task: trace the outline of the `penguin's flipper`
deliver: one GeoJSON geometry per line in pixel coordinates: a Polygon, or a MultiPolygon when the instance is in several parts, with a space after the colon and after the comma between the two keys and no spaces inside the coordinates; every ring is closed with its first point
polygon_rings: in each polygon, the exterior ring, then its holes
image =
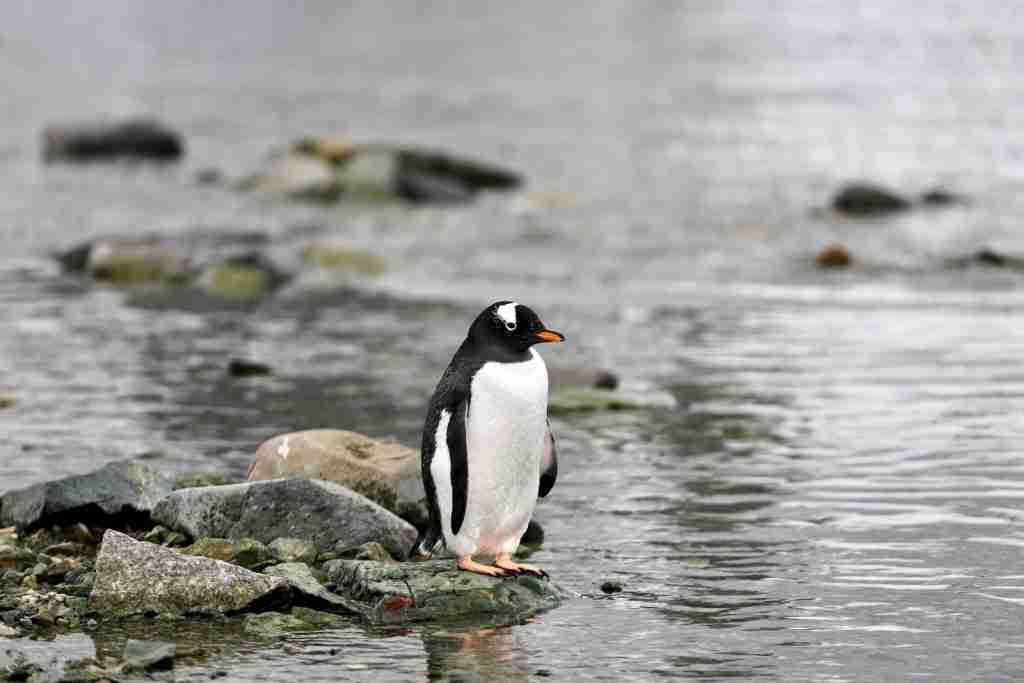
{"type": "Polygon", "coordinates": [[[465,518],[468,488],[468,461],[466,429],[469,407],[468,397],[457,403],[453,409],[448,423],[446,439],[450,461],[451,493],[451,529],[453,535],[458,534],[465,518]]]}
{"type": "Polygon", "coordinates": [[[538,495],[542,498],[547,496],[553,487],[557,479],[558,465],[555,439],[550,429],[549,421],[545,433],[543,451],[541,459],[541,470],[538,495]]]}

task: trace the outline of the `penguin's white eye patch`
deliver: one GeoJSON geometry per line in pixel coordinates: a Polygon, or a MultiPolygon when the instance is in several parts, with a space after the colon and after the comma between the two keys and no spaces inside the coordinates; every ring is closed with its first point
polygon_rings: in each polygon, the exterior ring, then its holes
{"type": "Polygon", "coordinates": [[[495,314],[499,319],[505,323],[506,327],[510,330],[516,329],[515,328],[517,321],[516,309],[517,303],[513,301],[500,306],[495,309],[495,314]],[[507,327],[510,323],[513,327],[507,327]]]}
{"type": "Polygon", "coordinates": [[[508,331],[514,331],[517,327],[517,323],[515,322],[505,322],[505,326],[508,331]]]}

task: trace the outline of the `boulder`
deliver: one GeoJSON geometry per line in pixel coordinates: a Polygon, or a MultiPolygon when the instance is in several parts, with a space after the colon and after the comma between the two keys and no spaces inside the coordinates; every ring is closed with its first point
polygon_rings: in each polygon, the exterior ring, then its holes
{"type": "Polygon", "coordinates": [[[290,603],[291,590],[286,579],[256,573],[229,563],[202,557],[182,555],[173,550],[149,543],[134,540],[116,531],[109,530],[105,533],[95,567],[96,576],[88,605],[106,616],[121,616],[150,613],[192,614],[227,614],[251,610],[267,609],[290,603]]]}
{"type": "Polygon", "coordinates": [[[156,503],[172,491],[173,484],[171,480],[140,462],[121,461],[109,464],[91,473],[73,476],[5,493],[0,501],[0,526],[13,525],[21,529],[66,525],[82,522],[95,526],[120,528],[148,526],[150,512],[156,503]]]}
{"type": "Polygon", "coordinates": [[[278,435],[260,445],[247,475],[250,482],[286,477],[302,477],[330,481],[351,489],[418,526],[426,523],[428,516],[419,452],[395,442],[377,440],[361,434],[343,430],[317,429],[278,435]]]}
{"type": "Polygon", "coordinates": [[[265,574],[286,579],[293,590],[293,595],[295,604],[321,609],[331,609],[359,614],[359,605],[342,596],[330,592],[316,578],[308,565],[301,563],[281,563],[264,569],[265,574]]]}
{"type": "Polygon", "coordinates": [[[513,623],[541,611],[557,607],[565,597],[565,592],[550,581],[529,576],[509,578],[494,578],[462,571],[450,560],[394,564],[357,560],[335,560],[325,564],[324,568],[330,581],[336,584],[338,593],[354,603],[364,618],[375,625],[440,620],[484,619],[499,623],[513,623]]]}
{"type": "Polygon", "coordinates": [[[135,119],[110,123],[105,122],[52,126],[45,128],[43,132],[43,157],[46,162],[64,161],[75,162],[110,160],[122,158],[161,161],[171,161],[179,159],[184,153],[184,145],[181,135],[158,122],[150,119],[135,119]]]}
{"type": "Polygon", "coordinates": [[[405,554],[416,538],[415,528],[362,495],[332,482],[295,478],[177,490],[163,499],[152,512],[157,522],[198,539],[205,536],[235,539],[250,537],[265,543],[284,537],[298,538],[310,542],[320,551],[332,550],[339,541],[351,546],[378,540],[394,554],[405,554]]]}
{"type": "Polygon", "coordinates": [[[832,208],[840,213],[857,216],[874,216],[907,210],[911,207],[911,201],[885,188],[871,183],[861,182],[847,184],[841,188],[832,201],[832,208]]]}

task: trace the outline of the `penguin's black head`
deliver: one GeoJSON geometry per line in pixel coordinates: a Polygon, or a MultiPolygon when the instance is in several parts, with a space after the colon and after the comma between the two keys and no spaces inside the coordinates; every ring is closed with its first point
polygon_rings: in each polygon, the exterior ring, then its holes
{"type": "Polygon", "coordinates": [[[493,344],[517,353],[523,353],[535,344],[539,343],[564,341],[564,336],[560,333],[547,329],[533,310],[528,307],[512,301],[500,301],[490,305],[480,313],[470,328],[469,337],[481,343],[493,344]]]}

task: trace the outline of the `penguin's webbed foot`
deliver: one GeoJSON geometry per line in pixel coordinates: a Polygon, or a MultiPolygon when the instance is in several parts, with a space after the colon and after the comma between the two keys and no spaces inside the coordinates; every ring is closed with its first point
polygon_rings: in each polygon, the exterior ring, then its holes
{"type": "Polygon", "coordinates": [[[541,578],[549,578],[549,576],[544,570],[530,565],[517,563],[513,561],[510,554],[505,553],[497,555],[496,559],[495,566],[505,570],[515,575],[527,574],[541,578]]]}
{"type": "Polygon", "coordinates": [[[504,567],[484,565],[473,560],[471,556],[457,557],[457,566],[460,570],[483,575],[502,578],[514,575],[504,567]]]}

